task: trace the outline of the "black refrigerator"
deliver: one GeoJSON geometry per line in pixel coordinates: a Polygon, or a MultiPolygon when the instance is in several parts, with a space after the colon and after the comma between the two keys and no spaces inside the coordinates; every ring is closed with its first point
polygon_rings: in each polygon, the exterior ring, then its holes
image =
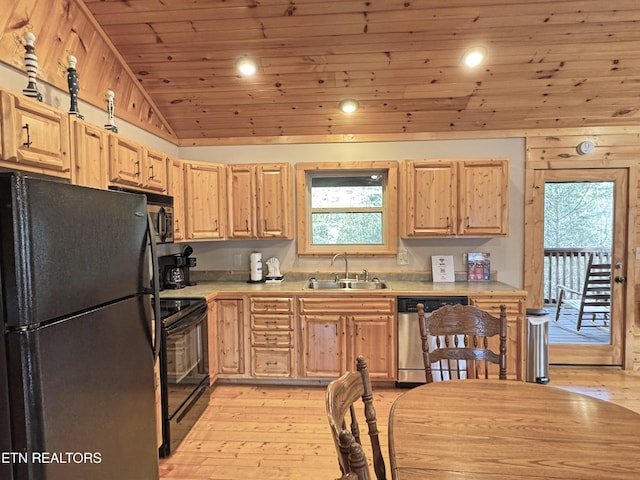
{"type": "Polygon", "coordinates": [[[149,288],[154,268],[150,266],[146,200],[144,196],[81,187],[15,173],[0,173],[0,312],[4,336],[0,348],[0,478],[15,480],[150,480],[158,478],[154,382],[153,289],[149,288]]]}

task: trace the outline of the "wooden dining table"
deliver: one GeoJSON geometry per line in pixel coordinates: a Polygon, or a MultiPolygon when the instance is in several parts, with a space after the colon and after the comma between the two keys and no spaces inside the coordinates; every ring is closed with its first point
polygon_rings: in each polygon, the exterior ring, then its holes
{"type": "Polygon", "coordinates": [[[392,476],[395,480],[446,479],[506,480],[511,479],[564,479],[589,480],[640,479],[640,414],[610,402],[546,385],[507,380],[456,380],[426,384],[409,390],[397,398],[392,407],[389,419],[389,447],[392,476]]]}

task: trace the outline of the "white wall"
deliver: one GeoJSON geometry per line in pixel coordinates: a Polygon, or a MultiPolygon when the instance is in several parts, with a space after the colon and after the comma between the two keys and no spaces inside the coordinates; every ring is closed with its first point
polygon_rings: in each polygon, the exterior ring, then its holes
{"type": "MultiPolygon", "coordinates": [[[[114,100],[115,106],[116,125],[118,129],[118,133],[124,137],[136,140],[148,146],[171,155],[178,155],[178,147],[170,142],[149,133],[137,127],[118,118],[118,100],[117,95],[114,100]]],[[[16,94],[20,94],[27,84],[27,74],[0,62],[0,87],[10,91],[16,94]]],[[[43,96],[43,103],[63,111],[69,111],[69,94],[43,82],[38,82],[38,89],[43,96]]],[[[107,121],[106,104],[104,110],[79,100],[79,110],[87,122],[97,125],[102,125],[107,121]]],[[[80,79],[80,88],[82,88],[82,79],[80,79]]]]}
{"type": "MultiPolygon", "coordinates": [[[[492,261],[492,269],[498,271],[498,279],[521,289],[523,282],[524,172],[525,147],[523,138],[499,139],[387,142],[324,144],[264,145],[205,147],[184,147],[180,149],[180,158],[225,163],[270,162],[288,162],[294,164],[300,162],[421,159],[430,158],[510,158],[510,201],[509,206],[510,234],[508,238],[474,239],[470,238],[426,239],[400,240],[399,247],[408,249],[409,265],[398,265],[395,257],[369,258],[353,257],[350,262],[350,271],[356,272],[366,267],[373,274],[394,271],[414,272],[431,270],[430,262],[431,255],[453,254],[456,270],[464,271],[463,254],[470,251],[490,252],[492,261]]],[[[192,242],[199,269],[220,270],[249,270],[249,253],[255,250],[262,251],[264,259],[274,255],[280,259],[282,273],[289,271],[319,272],[338,271],[341,267],[330,269],[330,257],[296,257],[296,241],[255,240],[257,241],[192,242]],[[241,265],[236,265],[233,258],[240,255],[241,265]]],[[[341,251],[336,246],[336,254],[341,251]]]]}
{"type": "MultiPolygon", "coordinates": [[[[430,256],[441,254],[454,254],[456,271],[464,271],[462,254],[471,251],[490,252],[492,261],[492,269],[498,271],[498,279],[521,289],[523,282],[524,179],[525,146],[523,138],[498,139],[312,144],[229,146],[209,147],[178,147],[118,118],[118,108],[116,95],[116,121],[121,135],[135,140],[179,158],[223,163],[286,162],[293,164],[300,162],[423,159],[428,158],[510,158],[510,235],[506,238],[478,239],[424,239],[400,240],[399,247],[408,249],[409,265],[397,265],[396,258],[352,258],[349,269],[354,272],[367,268],[374,275],[392,271],[407,272],[430,271],[430,256]]],[[[330,272],[330,257],[296,257],[296,241],[271,240],[251,241],[191,242],[198,264],[197,270],[221,270],[246,271],[248,276],[250,251],[261,250],[264,260],[274,255],[280,259],[282,271],[330,272]],[[239,266],[235,261],[238,256],[240,260],[239,266]]],[[[0,64],[0,86],[18,94],[26,85],[26,74],[4,64],[0,64]]],[[[68,94],[41,82],[39,86],[45,103],[64,111],[68,110],[68,94]]],[[[106,111],[81,101],[78,107],[87,121],[99,125],[106,121],[106,111]]],[[[182,245],[163,247],[164,253],[179,251],[182,245]]]]}

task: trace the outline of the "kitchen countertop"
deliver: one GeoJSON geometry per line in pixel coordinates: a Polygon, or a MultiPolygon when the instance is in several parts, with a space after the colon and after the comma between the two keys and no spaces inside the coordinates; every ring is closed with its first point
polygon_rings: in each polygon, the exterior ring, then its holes
{"type": "Polygon", "coordinates": [[[321,295],[338,296],[342,295],[361,296],[383,295],[390,296],[451,295],[509,295],[526,296],[527,292],[499,281],[477,282],[436,283],[425,281],[419,281],[395,280],[386,282],[389,288],[376,290],[327,289],[323,290],[305,289],[306,280],[285,280],[280,283],[250,283],[234,281],[203,281],[194,286],[190,286],[175,290],[163,290],[160,298],[206,298],[208,302],[218,296],[231,294],[246,295],[265,295],[269,294],[290,295],[321,295]]]}

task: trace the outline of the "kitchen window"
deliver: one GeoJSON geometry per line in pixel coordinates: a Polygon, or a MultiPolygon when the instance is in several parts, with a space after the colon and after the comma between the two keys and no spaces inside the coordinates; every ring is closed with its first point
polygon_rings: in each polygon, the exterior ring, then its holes
{"type": "Polygon", "coordinates": [[[326,163],[300,164],[296,165],[298,190],[298,254],[333,254],[342,252],[366,255],[391,255],[396,253],[397,233],[397,162],[359,162],[357,163],[326,163]]]}

